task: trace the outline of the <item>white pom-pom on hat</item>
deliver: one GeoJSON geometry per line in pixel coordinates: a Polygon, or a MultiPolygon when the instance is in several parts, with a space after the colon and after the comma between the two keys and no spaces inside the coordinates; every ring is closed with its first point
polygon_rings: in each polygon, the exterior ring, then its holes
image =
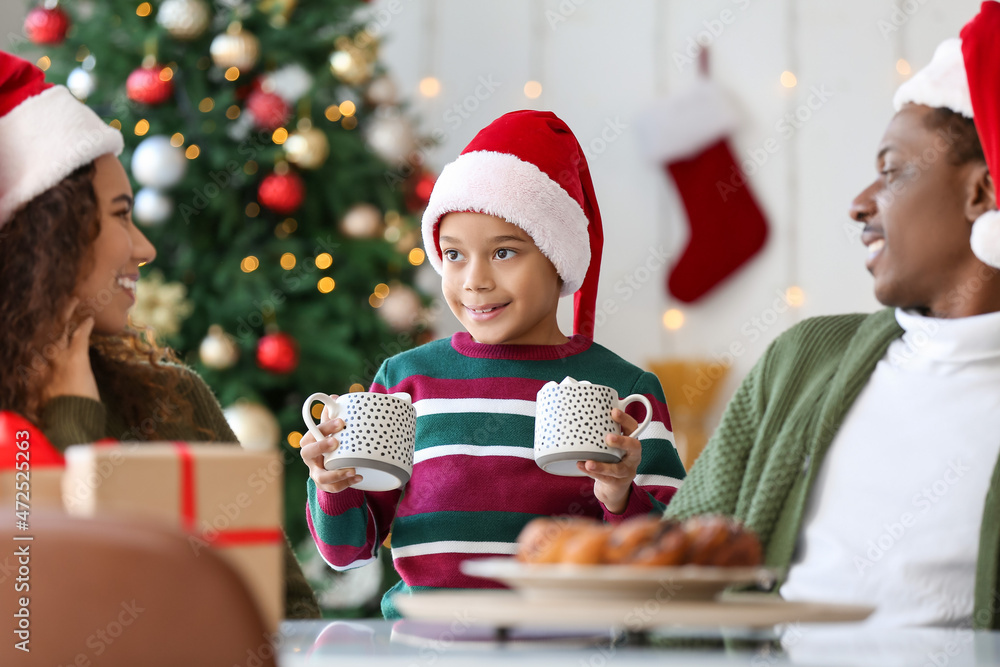
{"type": "Polygon", "coordinates": [[[992,210],[983,214],[974,222],[971,237],[971,244],[973,251],[979,260],[995,268],[1000,269],[1000,211],[992,210]]]}

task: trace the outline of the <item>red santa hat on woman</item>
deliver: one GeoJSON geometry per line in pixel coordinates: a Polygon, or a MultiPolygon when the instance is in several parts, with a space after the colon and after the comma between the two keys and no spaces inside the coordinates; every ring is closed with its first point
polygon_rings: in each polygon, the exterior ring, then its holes
{"type": "Polygon", "coordinates": [[[439,222],[449,212],[478,212],[500,217],[524,230],[553,265],[563,281],[561,296],[574,294],[574,332],[592,337],[603,240],[602,222],[587,162],[581,146],[567,125],[551,112],[524,110],[505,114],[478,133],[456,160],[445,167],[436,182],[422,220],[422,236],[430,263],[439,274],[443,270],[439,239],[439,222]]]}
{"type": "Polygon", "coordinates": [[[44,81],[44,73],[35,65],[0,50],[0,228],[10,221],[19,208],[58,183],[75,170],[105,154],[119,155],[124,147],[121,133],[104,122],[88,107],[79,101],[63,86],[55,86],[44,81]]]}
{"type": "MultiPolygon", "coordinates": [[[[949,109],[974,121],[995,188],[1000,175],[1000,39],[1000,4],[994,0],[988,0],[982,4],[980,13],[963,28],[960,38],[948,39],[939,45],[930,64],[898,88],[893,104],[898,111],[906,102],[949,109]]],[[[983,214],[974,223],[971,236],[971,247],[981,261],[995,268],[1000,268],[1000,211],[993,210],[983,214]]]]}

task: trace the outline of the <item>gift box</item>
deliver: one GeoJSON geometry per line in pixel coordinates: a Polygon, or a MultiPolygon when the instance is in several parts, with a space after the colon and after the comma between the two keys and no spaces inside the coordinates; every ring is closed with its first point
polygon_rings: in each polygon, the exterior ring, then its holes
{"type": "Polygon", "coordinates": [[[282,528],[283,464],[277,452],[247,451],[236,445],[172,442],[73,445],[65,451],[66,467],[61,491],[67,513],[87,517],[113,514],[144,517],[178,526],[189,533],[189,542],[196,553],[209,548],[216,550],[244,579],[270,627],[276,629],[284,613],[284,538],[282,528]]]}
{"type": "Polygon", "coordinates": [[[51,444],[39,428],[18,414],[8,411],[0,411],[0,502],[4,509],[17,513],[24,512],[25,522],[30,527],[30,511],[37,508],[52,510],[61,508],[61,481],[64,465],[64,458],[51,444]]]}

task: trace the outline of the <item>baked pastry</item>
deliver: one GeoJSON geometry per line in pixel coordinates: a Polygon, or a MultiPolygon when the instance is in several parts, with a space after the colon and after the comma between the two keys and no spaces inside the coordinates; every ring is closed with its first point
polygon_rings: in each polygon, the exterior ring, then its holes
{"type": "Polygon", "coordinates": [[[517,559],[527,563],[591,565],[602,564],[619,564],[668,567],[688,564],[721,567],[753,567],[762,563],[762,547],[756,535],[733,518],[719,515],[704,515],[690,518],[682,522],[671,519],[663,520],[655,516],[635,517],[613,527],[597,520],[574,517],[535,518],[523,528],[518,538],[517,559]]]}
{"type": "Polygon", "coordinates": [[[683,523],[683,530],[688,539],[688,547],[685,562],[690,564],[701,565],[708,565],[715,552],[724,546],[732,534],[731,521],[725,517],[716,515],[709,515],[690,518],[683,523]]]}
{"type": "Polygon", "coordinates": [[[758,538],[734,519],[719,515],[708,515],[687,519],[683,526],[689,542],[685,563],[712,566],[755,566],[760,564],[762,559],[762,549],[758,538]]]}
{"type": "Polygon", "coordinates": [[[556,563],[562,561],[565,543],[579,531],[597,526],[604,526],[600,521],[569,517],[543,517],[534,519],[525,526],[519,535],[517,558],[525,562],[534,563],[556,563]]]}
{"type": "Polygon", "coordinates": [[[605,558],[606,544],[614,529],[611,525],[596,523],[594,525],[581,527],[563,542],[560,562],[565,564],[586,565],[592,565],[606,562],[605,558]]]}
{"type": "Polygon", "coordinates": [[[688,547],[688,537],[681,525],[674,522],[663,522],[662,527],[651,543],[641,548],[626,562],[633,565],[654,566],[664,567],[684,564],[688,547]]]}
{"type": "Polygon", "coordinates": [[[607,542],[605,550],[605,561],[609,563],[621,563],[629,561],[642,548],[652,544],[666,523],[656,516],[647,515],[627,520],[615,527],[607,542]]]}

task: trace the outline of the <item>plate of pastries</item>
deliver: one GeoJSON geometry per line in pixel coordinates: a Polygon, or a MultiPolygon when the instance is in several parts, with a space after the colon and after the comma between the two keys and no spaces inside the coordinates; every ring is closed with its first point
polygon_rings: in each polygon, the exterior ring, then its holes
{"type": "Polygon", "coordinates": [[[468,575],[493,579],[530,596],[597,598],[647,598],[653,594],[657,600],[711,600],[728,587],[739,585],[769,586],[776,579],[776,572],[762,567],[762,547],[756,534],[733,518],[716,515],[697,516],[681,521],[650,516],[635,517],[613,526],[596,520],[566,517],[537,518],[525,526],[518,537],[518,550],[515,558],[493,558],[471,559],[462,563],[461,570],[468,575]]]}

